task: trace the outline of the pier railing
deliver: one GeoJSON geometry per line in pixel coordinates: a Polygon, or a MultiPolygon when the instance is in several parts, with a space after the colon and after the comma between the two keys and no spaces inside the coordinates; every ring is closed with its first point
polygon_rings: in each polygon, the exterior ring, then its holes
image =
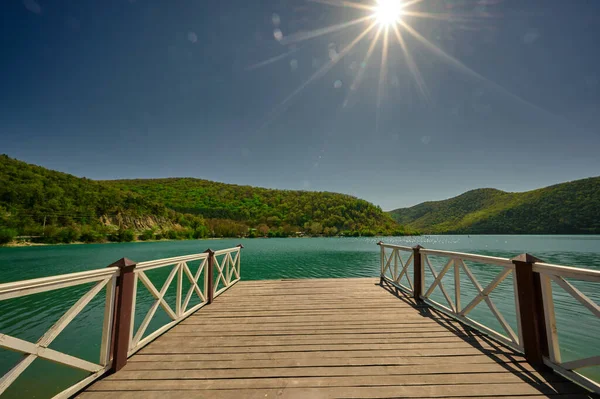
{"type": "Polygon", "coordinates": [[[68,274],[8,283],[0,284],[0,301],[18,298],[40,293],[93,283],[92,287],[69,309],[35,343],[5,334],[0,334],[0,348],[24,354],[21,360],[0,379],[0,397],[37,357],[89,373],[87,377],[58,394],[55,398],[68,398],[109,371],[118,371],[126,364],[127,358],[178,323],[212,301],[216,297],[240,280],[240,253],[243,246],[216,251],[208,250],[203,253],[137,263],[124,258],[103,269],[68,274]],[[97,363],[49,348],[54,340],[97,295],[104,290],[105,296],[99,359],[97,363]],[[142,285],[153,301],[136,330],[136,307],[142,285]],[[154,331],[145,335],[159,307],[165,311],[170,320],[154,331]],[[169,272],[159,290],[147,272],[159,269],[169,272]],[[169,304],[167,293],[172,285],[175,289],[175,307],[169,304]],[[191,304],[194,296],[199,303],[191,304]]]}
{"type": "Polygon", "coordinates": [[[18,352],[24,355],[14,367],[0,379],[0,395],[38,358],[44,359],[76,369],[91,373],[88,377],[63,392],[62,397],[68,397],[99,377],[112,367],[111,354],[112,321],[114,306],[114,294],[119,271],[118,267],[110,267],[105,269],[89,271],[9,283],[0,285],[0,301],[66,288],[89,283],[94,283],[93,287],[88,291],[34,343],[4,334],[0,334],[0,348],[18,352]],[[95,363],[49,348],[51,343],[105,286],[106,298],[104,312],[99,363],[95,363]]]}
{"type": "Polygon", "coordinates": [[[415,299],[443,312],[524,354],[528,362],[536,366],[547,366],[578,383],[600,394],[600,384],[582,375],[578,370],[600,365],[600,355],[595,355],[566,362],[561,362],[561,348],[558,336],[552,284],[553,282],[591,312],[596,318],[600,318],[600,306],[565,279],[600,283],[600,271],[544,263],[529,254],[524,254],[512,259],[456,252],[427,249],[420,246],[408,247],[379,242],[381,257],[381,280],[407,293],[415,299]],[[512,312],[517,328],[516,333],[490,296],[501,284],[508,285],[507,280],[512,280],[514,307],[512,312]],[[470,317],[470,312],[484,301],[500,327],[500,331],[470,317]],[[483,286],[469,265],[477,265],[479,271],[484,270],[490,281],[483,286]],[[431,297],[437,287],[440,292],[443,303],[431,297]],[[465,282],[470,283],[469,291],[464,289],[465,282]],[[475,294],[469,297],[467,293],[475,294]],[[468,302],[463,301],[467,296],[468,302]]]}

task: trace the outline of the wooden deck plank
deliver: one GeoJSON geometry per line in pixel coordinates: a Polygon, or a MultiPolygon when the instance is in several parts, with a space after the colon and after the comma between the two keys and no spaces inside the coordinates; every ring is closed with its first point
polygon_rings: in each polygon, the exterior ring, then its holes
{"type": "MultiPolygon", "coordinates": [[[[569,398],[574,398],[573,394],[582,393],[572,388],[574,384],[566,383],[557,383],[553,387],[532,385],[524,383],[515,383],[439,385],[395,386],[378,386],[374,387],[352,386],[309,388],[297,388],[288,386],[274,389],[257,388],[243,389],[209,389],[203,390],[193,387],[187,389],[176,382],[167,383],[162,381],[162,388],[159,382],[156,386],[160,388],[142,390],[137,388],[132,392],[126,393],[123,389],[100,392],[98,396],[92,392],[81,394],[82,398],[104,397],[109,398],[119,397],[124,398],[183,398],[190,397],[193,392],[195,398],[235,399],[244,398],[297,398],[301,399],[314,398],[435,398],[453,397],[457,398],[498,396],[500,391],[504,397],[509,396],[550,395],[560,393],[569,398]]],[[[142,382],[137,382],[138,388],[150,387],[142,382]]]]}
{"type": "MultiPolygon", "coordinates": [[[[285,367],[347,366],[359,366],[380,365],[391,366],[437,364],[453,364],[457,363],[470,364],[489,363],[489,357],[482,355],[452,356],[431,357],[425,356],[401,357],[396,356],[390,357],[351,357],[319,358],[311,357],[305,358],[283,359],[223,360],[218,359],[207,361],[179,358],[167,359],[162,355],[147,355],[145,356],[136,356],[137,360],[128,362],[123,370],[157,370],[180,369],[215,369],[285,367]]],[[[504,355],[497,355],[499,364],[510,363],[506,366],[522,367],[529,370],[527,363],[513,359],[504,355]]]]}
{"type": "MultiPolygon", "coordinates": [[[[392,352],[385,350],[335,350],[323,351],[277,352],[231,353],[218,353],[214,354],[206,353],[192,353],[188,350],[183,349],[179,352],[171,353],[162,353],[149,348],[138,352],[135,359],[129,359],[129,362],[137,361],[137,357],[155,356],[160,357],[166,361],[177,361],[174,359],[208,361],[219,360],[245,360],[286,359],[292,356],[294,359],[311,358],[358,358],[379,356],[387,358],[392,357],[422,357],[426,356],[433,357],[481,355],[483,350],[473,347],[470,348],[430,348],[414,350],[403,350],[401,354],[392,352]]],[[[488,356],[505,355],[507,352],[499,350],[491,352],[488,356]]]]}
{"type": "MultiPolygon", "coordinates": [[[[459,384],[474,385],[497,383],[507,383],[516,384],[522,382],[521,375],[516,373],[496,372],[498,373],[464,374],[424,375],[417,379],[412,375],[373,376],[369,375],[353,376],[312,377],[300,378],[296,377],[280,378],[246,378],[187,380],[182,381],[178,384],[168,384],[167,387],[174,388],[217,389],[278,388],[288,386],[299,388],[324,387],[339,386],[337,387],[392,386],[433,385],[455,385],[459,384]]],[[[140,383],[136,380],[105,380],[96,384],[91,390],[96,391],[121,389],[128,390],[140,390],[140,383]]],[[[145,381],[144,390],[165,389],[163,380],[145,381]]],[[[552,381],[540,383],[550,387],[551,383],[560,382],[557,375],[552,381]]]]}
{"type": "Polygon", "coordinates": [[[81,398],[265,398],[273,397],[296,398],[473,397],[589,397],[582,389],[553,373],[536,371],[516,352],[425,306],[416,306],[411,298],[396,296],[380,286],[375,278],[350,279],[241,281],[206,306],[130,358],[124,369],[93,384],[80,394],[81,398]]]}

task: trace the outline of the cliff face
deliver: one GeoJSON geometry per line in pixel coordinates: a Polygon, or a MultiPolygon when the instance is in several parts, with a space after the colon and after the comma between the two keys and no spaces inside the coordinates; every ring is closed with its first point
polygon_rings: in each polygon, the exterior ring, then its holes
{"type": "Polygon", "coordinates": [[[139,231],[151,229],[165,230],[175,228],[182,228],[182,226],[172,221],[165,217],[152,216],[148,215],[142,216],[135,216],[118,214],[116,215],[102,215],[100,218],[100,223],[107,227],[112,228],[115,230],[122,229],[133,229],[139,231]]]}

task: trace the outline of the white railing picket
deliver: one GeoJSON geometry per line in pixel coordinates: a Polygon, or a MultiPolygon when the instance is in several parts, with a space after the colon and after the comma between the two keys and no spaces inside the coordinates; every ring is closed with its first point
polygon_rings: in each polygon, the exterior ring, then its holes
{"type": "Polygon", "coordinates": [[[549,367],[591,389],[596,393],[600,393],[600,384],[581,375],[577,370],[582,368],[600,366],[600,356],[598,355],[562,362],[554,302],[552,283],[553,281],[568,294],[583,306],[588,309],[593,316],[600,319],[600,306],[593,301],[564,278],[569,278],[596,283],[600,282],[600,271],[555,265],[538,262],[533,264],[533,271],[539,273],[544,309],[544,317],[548,350],[548,358],[544,361],[549,367]]]}
{"type": "Polygon", "coordinates": [[[455,259],[451,258],[442,269],[439,274],[436,274],[435,270],[432,266],[429,260],[427,255],[424,255],[425,262],[426,262],[435,280],[424,295],[424,297],[428,298],[435,288],[438,286],[442,292],[451,310],[455,313],[457,312],[453,303],[443,284],[442,279],[447,272],[454,263],[455,259]]]}
{"type": "Polygon", "coordinates": [[[0,395],[29,367],[36,358],[40,358],[76,369],[94,373],[104,369],[109,363],[110,329],[112,320],[113,296],[118,268],[107,268],[107,269],[56,276],[12,283],[0,284],[0,300],[15,298],[92,282],[97,283],[81,297],[34,343],[5,334],[0,334],[0,348],[22,353],[26,356],[0,378],[0,395]],[[56,338],[95,297],[106,286],[106,297],[100,357],[100,365],[61,352],[48,347],[56,338]]]}
{"type": "Polygon", "coordinates": [[[413,283],[408,272],[410,267],[414,261],[412,248],[408,247],[386,244],[380,242],[381,264],[381,278],[388,282],[390,284],[410,294],[414,293],[414,288],[413,283]],[[410,252],[410,254],[406,261],[402,258],[401,252],[410,252]],[[404,278],[408,284],[407,286],[402,284],[402,279],[404,278]],[[386,249],[390,249],[389,255],[386,249]]]}
{"type": "Polygon", "coordinates": [[[240,279],[240,251],[242,247],[239,246],[231,249],[216,251],[214,254],[214,265],[217,271],[217,277],[213,286],[213,292],[215,298],[234,284],[240,279]],[[223,286],[219,289],[219,284],[221,281],[223,286]],[[235,280],[233,278],[235,274],[235,280]],[[221,258],[219,262],[219,257],[221,258]]]}

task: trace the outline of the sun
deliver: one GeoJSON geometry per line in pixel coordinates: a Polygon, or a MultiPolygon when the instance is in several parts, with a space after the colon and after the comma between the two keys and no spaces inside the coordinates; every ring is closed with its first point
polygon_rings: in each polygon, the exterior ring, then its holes
{"type": "Polygon", "coordinates": [[[377,3],[374,8],[374,16],[378,23],[382,26],[389,26],[395,24],[401,17],[403,13],[402,8],[401,0],[377,0],[377,3]]]}

